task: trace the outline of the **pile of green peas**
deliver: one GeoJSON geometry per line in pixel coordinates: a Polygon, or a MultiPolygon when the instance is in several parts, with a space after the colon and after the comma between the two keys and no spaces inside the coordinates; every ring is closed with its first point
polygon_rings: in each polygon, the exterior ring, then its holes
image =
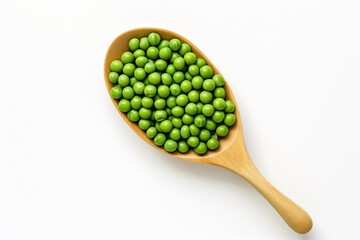
{"type": "Polygon", "coordinates": [[[110,91],[111,96],[118,101],[118,106],[121,112],[126,113],[129,120],[138,124],[139,128],[146,132],[147,137],[153,140],[154,144],[170,152],[177,151],[181,153],[185,153],[191,150],[200,155],[205,153],[209,150],[215,150],[220,146],[219,138],[227,136],[229,132],[229,128],[236,123],[235,104],[230,100],[226,100],[226,92],[223,86],[226,80],[220,75],[214,75],[213,70],[203,59],[196,56],[192,51],[190,45],[176,38],[168,40],[162,39],[158,33],[153,32],[141,38],[132,38],[128,43],[129,50],[123,53],[119,59],[113,60],[110,64],[110,72],[108,78],[113,85],[110,91]]]}

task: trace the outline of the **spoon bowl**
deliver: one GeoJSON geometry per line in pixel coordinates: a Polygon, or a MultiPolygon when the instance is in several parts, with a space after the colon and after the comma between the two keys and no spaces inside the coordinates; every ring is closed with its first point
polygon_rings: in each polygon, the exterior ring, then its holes
{"type": "MultiPolygon", "coordinates": [[[[274,208],[289,226],[295,231],[302,234],[311,230],[312,226],[312,221],[309,215],[300,207],[280,192],[265,179],[256,168],[250,158],[245,145],[239,110],[237,106],[236,100],[227,81],[225,81],[226,98],[231,100],[235,105],[235,113],[237,120],[235,124],[229,129],[229,134],[224,138],[220,138],[220,145],[218,149],[214,151],[209,151],[203,155],[199,155],[192,151],[184,154],[177,152],[170,153],[161,148],[156,146],[151,139],[146,136],[145,132],[140,129],[137,124],[130,121],[125,113],[121,112],[118,108],[118,100],[111,98],[114,105],[127,124],[131,127],[133,131],[145,141],[160,151],[184,160],[215,165],[231,170],[241,176],[253,186],[274,208]]],[[[212,63],[198,48],[187,39],[176,33],[168,30],[156,28],[136,28],[123,33],[116,38],[110,45],[105,58],[104,67],[104,74],[105,84],[109,93],[113,85],[108,80],[108,76],[110,71],[109,66],[112,60],[119,59],[122,53],[128,50],[128,42],[132,37],[140,38],[146,36],[152,32],[157,32],[164,39],[178,38],[181,42],[185,42],[189,44],[196,56],[203,58],[210,67],[214,70],[214,74],[220,74],[219,70],[212,63]]]]}

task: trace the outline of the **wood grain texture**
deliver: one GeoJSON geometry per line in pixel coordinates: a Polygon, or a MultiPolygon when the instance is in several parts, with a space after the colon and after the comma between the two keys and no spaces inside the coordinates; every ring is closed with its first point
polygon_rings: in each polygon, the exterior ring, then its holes
{"type": "MultiPolygon", "coordinates": [[[[300,207],[284,195],[273,186],[261,175],[252,162],[247,151],[244,141],[240,115],[235,99],[227,80],[224,87],[227,94],[227,99],[231,99],[235,103],[236,107],[235,113],[237,120],[234,126],[230,128],[228,136],[220,139],[220,147],[215,151],[209,151],[201,157],[192,151],[182,154],[177,152],[169,153],[162,148],[157,147],[136,124],[128,120],[127,116],[118,109],[118,101],[111,98],[114,105],[124,120],[132,129],[135,133],[152,146],[165,153],[185,160],[216,165],[230,170],[241,176],[253,186],[274,208],[289,226],[295,231],[302,234],[311,230],[312,226],[312,221],[309,215],[300,207]]],[[[117,37],[111,44],[107,52],[104,63],[104,77],[106,86],[109,93],[112,85],[108,80],[109,68],[110,62],[115,59],[120,59],[121,54],[129,49],[127,44],[130,39],[135,37],[140,38],[146,36],[152,32],[156,32],[160,34],[163,39],[179,38],[182,42],[187,42],[191,47],[193,52],[198,56],[203,58],[213,69],[215,74],[221,74],[218,70],[206,56],[193,44],[189,40],[178,34],[167,30],[156,28],[139,28],[127,31],[117,37]]]]}

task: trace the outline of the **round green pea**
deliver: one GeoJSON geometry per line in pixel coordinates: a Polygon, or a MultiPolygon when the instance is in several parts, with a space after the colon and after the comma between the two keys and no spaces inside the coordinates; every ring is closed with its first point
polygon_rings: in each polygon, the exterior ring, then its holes
{"type": "Polygon", "coordinates": [[[176,97],[180,95],[181,93],[181,89],[179,85],[175,83],[173,83],[170,87],[170,91],[171,95],[176,97]]]}
{"type": "Polygon", "coordinates": [[[172,123],[174,127],[180,129],[183,125],[181,118],[175,117],[172,118],[172,123]]]}
{"type": "Polygon", "coordinates": [[[204,142],[208,141],[211,137],[211,133],[210,131],[206,129],[202,129],[199,134],[199,136],[200,140],[204,142]]]}
{"type": "Polygon", "coordinates": [[[216,127],[217,127],[216,123],[212,120],[211,119],[207,119],[207,121],[205,125],[205,128],[212,132],[215,131],[216,127]]]}
{"type": "Polygon", "coordinates": [[[180,49],[181,45],[181,41],[179,39],[175,38],[173,39],[171,39],[169,43],[169,47],[174,51],[178,51],[180,49]]]}
{"type": "Polygon", "coordinates": [[[136,68],[134,72],[134,77],[137,78],[135,79],[140,81],[145,79],[146,75],[146,73],[144,69],[142,68],[136,68]]]}
{"type": "Polygon", "coordinates": [[[128,100],[133,98],[134,94],[133,88],[129,86],[125,86],[127,87],[123,88],[122,94],[123,96],[123,98],[128,99],[128,100]]]}
{"type": "Polygon", "coordinates": [[[188,80],[192,80],[193,77],[188,73],[190,72],[186,72],[185,75],[185,79],[188,80]]]}
{"type": "Polygon", "coordinates": [[[141,95],[144,93],[145,85],[143,82],[139,82],[139,81],[135,83],[133,87],[133,89],[136,94],[141,95]]]}
{"type": "Polygon", "coordinates": [[[225,113],[222,111],[215,111],[212,117],[212,120],[216,123],[221,123],[223,120],[225,116],[225,113]]]}
{"type": "Polygon", "coordinates": [[[139,114],[142,119],[150,119],[152,115],[152,111],[150,109],[144,107],[140,108],[139,113],[139,114]]]}
{"type": "Polygon", "coordinates": [[[109,81],[113,84],[116,84],[118,81],[119,74],[116,72],[110,72],[108,77],[109,81]]]}
{"type": "Polygon", "coordinates": [[[196,55],[192,52],[188,52],[184,54],[184,59],[187,65],[191,65],[195,63],[196,63],[196,59],[197,59],[196,55]]]}
{"type": "Polygon", "coordinates": [[[112,72],[116,72],[119,73],[123,70],[123,66],[124,66],[122,62],[119,60],[113,60],[110,64],[110,69],[112,72]]]}
{"type": "Polygon", "coordinates": [[[158,72],[154,72],[150,74],[149,73],[148,79],[150,84],[154,85],[158,85],[161,81],[161,76],[158,72]]]}
{"type": "Polygon", "coordinates": [[[176,100],[176,104],[182,107],[185,107],[188,103],[188,99],[187,95],[183,94],[181,94],[177,96],[176,100]]]}
{"type": "Polygon", "coordinates": [[[219,146],[220,145],[218,140],[217,139],[213,137],[214,138],[210,138],[207,142],[207,146],[210,150],[214,150],[218,148],[219,146]]]}
{"type": "Polygon", "coordinates": [[[133,109],[131,110],[127,113],[127,115],[128,119],[132,122],[136,122],[140,120],[139,112],[133,109]]]}
{"type": "Polygon", "coordinates": [[[182,82],[185,78],[185,76],[183,72],[182,71],[178,71],[173,74],[173,79],[175,83],[179,84],[183,83],[182,82]]]}
{"type": "Polygon", "coordinates": [[[205,126],[206,122],[206,117],[203,115],[197,115],[194,120],[194,123],[196,126],[201,128],[201,127],[205,126]]]}
{"type": "Polygon", "coordinates": [[[225,125],[221,125],[217,127],[216,130],[216,134],[221,137],[225,137],[228,133],[229,131],[228,126],[225,125]]]}
{"type": "Polygon", "coordinates": [[[165,70],[167,67],[167,62],[165,60],[161,59],[157,59],[155,62],[156,69],[159,71],[165,71],[165,70]]]}
{"type": "Polygon", "coordinates": [[[197,58],[196,65],[199,67],[197,68],[201,68],[201,67],[206,65],[206,61],[205,60],[201,58],[197,58]]]}
{"type": "Polygon", "coordinates": [[[164,149],[168,152],[172,152],[176,151],[178,147],[178,143],[175,141],[171,139],[169,139],[165,142],[164,147],[164,149]]]}
{"type": "Polygon", "coordinates": [[[147,85],[144,90],[144,93],[146,97],[154,97],[156,94],[157,89],[156,88],[154,85],[147,85]]]}
{"type": "Polygon", "coordinates": [[[212,77],[213,73],[213,71],[211,67],[207,65],[203,66],[200,69],[200,74],[204,79],[208,79],[212,77]]]}
{"type": "Polygon", "coordinates": [[[167,73],[172,76],[173,76],[173,75],[176,71],[176,70],[173,64],[169,64],[167,67],[166,72],[167,73]]]}
{"type": "Polygon", "coordinates": [[[205,104],[202,109],[202,111],[203,115],[207,117],[211,117],[213,114],[215,110],[213,106],[214,105],[209,104],[205,104]]]}
{"type": "Polygon", "coordinates": [[[191,124],[189,127],[190,131],[190,134],[193,136],[198,136],[200,132],[200,130],[195,124],[191,124]]]}
{"type": "Polygon", "coordinates": [[[191,147],[196,148],[199,144],[200,142],[198,137],[194,136],[190,136],[187,140],[187,144],[191,147]]]}
{"type": "Polygon", "coordinates": [[[154,103],[153,99],[148,97],[143,97],[142,100],[142,106],[149,109],[152,108],[152,107],[154,103]]]}
{"type": "Polygon", "coordinates": [[[159,44],[161,40],[161,38],[159,34],[157,33],[152,32],[152,34],[151,32],[148,36],[148,40],[150,44],[150,45],[155,46],[159,44]]]}
{"type": "Polygon", "coordinates": [[[198,146],[195,148],[194,149],[195,152],[200,155],[205,154],[207,151],[207,146],[204,142],[200,142],[198,146]]]}
{"type": "Polygon", "coordinates": [[[148,48],[146,54],[147,57],[154,60],[158,58],[159,52],[158,48],[157,48],[153,46],[152,46],[148,48]]]}
{"type": "Polygon", "coordinates": [[[127,51],[128,52],[124,52],[121,56],[121,62],[125,64],[134,62],[134,58],[135,59],[132,53],[127,51]]]}
{"type": "Polygon", "coordinates": [[[137,38],[133,38],[129,40],[128,45],[129,49],[134,52],[134,51],[138,49],[140,45],[140,40],[137,38]]]}
{"type": "Polygon", "coordinates": [[[181,57],[181,55],[179,53],[175,52],[173,52],[171,58],[170,57],[170,62],[173,64],[176,58],[181,57]]]}
{"type": "Polygon", "coordinates": [[[200,76],[195,76],[192,80],[191,82],[194,89],[201,89],[203,84],[203,78],[200,76]]]}
{"type": "Polygon", "coordinates": [[[180,139],[181,137],[180,130],[176,128],[173,128],[170,133],[169,135],[171,139],[175,140],[176,141],[180,139]]]}
{"type": "Polygon", "coordinates": [[[182,84],[180,85],[182,92],[187,93],[189,93],[192,89],[192,85],[190,81],[188,80],[186,80],[180,83],[182,84]]]}
{"type": "Polygon", "coordinates": [[[131,104],[132,109],[138,110],[142,107],[141,102],[142,101],[141,97],[137,96],[134,96],[131,100],[130,102],[131,104]]]}
{"type": "Polygon", "coordinates": [[[146,132],[147,137],[149,138],[153,138],[157,135],[157,131],[155,127],[149,127],[146,132]]]}
{"type": "Polygon", "coordinates": [[[112,97],[112,98],[116,99],[120,99],[122,95],[122,90],[121,86],[117,85],[113,87],[112,87],[110,91],[110,93],[112,97]]]}
{"type": "Polygon", "coordinates": [[[137,49],[133,54],[134,57],[137,58],[141,56],[145,56],[145,54],[144,50],[141,49],[137,49]]]}
{"type": "Polygon", "coordinates": [[[168,116],[165,110],[156,110],[154,113],[154,117],[157,122],[160,122],[164,121],[167,117],[168,116]]]}
{"type": "Polygon", "coordinates": [[[191,52],[191,48],[189,44],[185,43],[182,43],[180,48],[178,52],[179,52],[180,55],[184,56],[186,53],[191,52]]]}
{"type": "Polygon", "coordinates": [[[173,64],[176,70],[183,70],[185,66],[185,62],[184,58],[180,57],[178,57],[174,60],[173,64]]]}
{"type": "Polygon", "coordinates": [[[189,151],[189,147],[187,143],[185,142],[187,141],[180,141],[178,144],[178,151],[181,153],[185,153],[189,151]]]}
{"type": "Polygon", "coordinates": [[[161,85],[160,87],[159,85],[158,91],[158,95],[162,98],[167,98],[170,94],[170,89],[169,87],[165,85],[161,85]]]}
{"type": "Polygon", "coordinates": [[[165,85],[170,86],[173,82],[173,80],[170,74],[168,73],[162,73],[161,78],[162,83],[165,85]]]}
{"type": "Polygon", "coordinates": [[[225,82],[224,78],[220,75],[214,75],[212,79],[213,79],[217,87],[219,87],[223,86],[225,82]]]}
{"type": "Polygon", "coordinates": [[[231,100],[227,100],[226,102],[225,111],[227,113],[233,113],[235,110],[235,105],[231,100]]]}
{"type": "Polygon", "coordinates": [[[195,90],[193,90],[189,92],[188,95],[189,102],[193,103],[197,103],[199,101],[200,97],[199,93],[195,90]]]}
{"type": "Polygon", "coordinates": [[[204,105],[203,103],[199,102],[197,104],[196,102],[197,108],[197,114],[201,114],[202,113],[202,109],[204,105]]]}
{"type": "Polygon", "coordinates": [[[147,62],[148,64],[148,59],[144,56],[140,56],[136,58],[135,63],[138,67],[144,67],[147,62]]]}
{"type": "Polygon", "coordinates": [[[169,96],[167,99],[167,107],[172,108],[176,106],[176,98],[173,96],[169,96]]]}
{"type": "Polygon", "coordinates": [[[169,133],[172,129],[173,128],[172,123],[170,120],[165,120],[160,123],[160,128],[162,132],[169,133]]]}
{"type": "Polygon", "coordinates": [[[216,98],[215,100],[214,98],[213,105],[216,110],[224,110],[226,107],[226,103],[224,99],[220,98],[216,98]]]}
{"type": "Polygon", "coordinates": [[[182,117],[182,120],[184,124],[189,125],[193,123],[194,121],[194,117],[190,115],[186,114],[185,113],[182,117]]]}
{"type": "Polygon", "coordinates": [[[166,141],[166,135],[162,133],[159,133],[155,136],[154,141],[155,145],[160,146],[164,145],[164,144],[166,141]]]}
{"type": "Polygon", "coordinates": [[[145,131],[151,126],[151,122],[149,120],[141,119],[140,119],[138,123],[139,128],[145,131]]]}
{"type": "Polygon", "coordinates": [[[185,108],[185,112],[190,115],[195,115],[197,112],[197,107],[195,103],[188,103],[185,108]]]}
{"type": "Polygon", "coordinates": [[[184,114],[184,110],[183,108],[179,106],[176,106],[171,109],[171,114],[175,117],[182,117],[184,114]]]}
{"type": "Polygon", "coordinates": [[[158,98],[160,99],[155,100],[154,105],[156,109],[160,110],[165,108],[166,106],[166,100],[164,99],[158,98]]]}
{"type": "Polygon", "coordinates": [[[128,63],[124,65],[123,69],[123,73],[130,77],[132,77],[134,73],[136,67],[135,66],[133,63],[128,63]]]}
{"type": "Polygon", "coordinates": [[[226,113],[224,120],[224,124],[228,126],[233,126],[235,124],[236,120],[236,116],[234,114],[230,113],[228,113],[227,115],[226,113]]]}
{"type": "Polygon", "coordinates": [[[169,41],[167,40],[162,40],[158,46],[159,49],[166,48],[164,47],[169,47],[169,41]]]}
{"type": "Polygon", "coordinates": [[[217,87],[216,89],[215,87],[214,93],[214,97],[217,98],[224,98],[226,97],[226,93],[224,88],[222,87],[217,87]]]}
{"type": "Polygon", "coordinates": [[[188,69],[189,74],[194,77],[198,75],[199,73],[199,67],[198,69],[197,65],[190,65],[188,69]]]}
{"type": "Polygon", "coordinates": [[[180,130],[181,136],[182,138],[186,139],[190,137],[190,129],[188,125],[183,125],[180,130]]]}
{"type": "Polygon", "coordinates": [[[215,88],[215,82],[211,79],[206,79],[203,83],[203,89],[207,91],[213,91],[215,88]]]}
{"type": "Polygon", "coordinates": [[[156,69],[156,67],[154,63],[153,62],[149,62],[145,64],[144,69],[146,73],[153,73],[156,69]]]}
{"type": "Polygon", "coordinates": [[[202,91],[200,94],[200,101],[205,104],[210,103],[212,101],[213,97],[211,92],[206,91],[202,91]]]}
{"type": "Polygon", "coordinates": [[[145,51],[146,50],[149,48],[150,44],[147,37],[144,37],[140,39],[140,42],[139,47],[143,50],[145,51]]]}
{"type": "Polygon", "coordinates": [[[161,48],[159,52],[159,57],[164,60],[168,60],[170,59],[172,54],[172,50],[168,47],[163,47],[165,48],[161,48]]]}
{"type": "Polygon", "coordinates": [[[136,82],[138,82],[136,78],[135,77],[131,77],[130,80],[130,84],[129,84],[132,88],[134,86],[136,82]]]}
{"type": "Polygon", "coordinates": [[[129,100],[125,99],[121,99],[118,104],[118,108],[119,108],[121,112],[125,112],[125,113],[130,111],[131,109],[131,105],[129,100]]]}

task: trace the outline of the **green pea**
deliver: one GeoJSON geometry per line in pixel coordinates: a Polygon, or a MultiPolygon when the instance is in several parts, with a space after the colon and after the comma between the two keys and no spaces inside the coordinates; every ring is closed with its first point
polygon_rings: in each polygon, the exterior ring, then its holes
{"type": "Polygon", "coordinates": [[[155,119],[157,122],[161,122],[165,120],[167,117],[168,116],[165,110],[156,110],[154,114],[155,119]]]}
{"type": "Polygon", "coordinates": [[[181,84],[181,83],[185,78],[185,76],[183,72],[179,71],[175,72],[173,75],[173,79],[175,83],[180,84],[181,84]]]}
{"type": "Polygon", "coordinates": [[[192,80],[193,77],[191,76],[189,72],[186,72],[185,75],[185,79],[188,80],[192,80]]]}
{"type": "Polygon", "coordinates": [[[151,122],[149,120],[141,119],[140,119],[138,123],[139,128],[145,131],[151,126],[151,122]]]}
{"type": "Polygon", "coordinates": [[[113,73],[114,72],[120,73],[123,69],[123,63],[119,60],[113,60],[110,64],[110,69],[113,73]]]}
{"type": "Polygon", "coordinates": [[[206,119],[204,115],[197,115],[194,120],[194,123],[196,126],[201,128],[201,127],[205,126],[206,122],[206,119]]]}
{"type": "Polygon", "coordinates": [[[184,54],[184,59],[187,65],[191,65],[196,63],[197,58],[195,54],[191,52],[188,52],[184,54]]]}
{"type": "Polygon", "coordinates": [[[131,100],[130,102],[131,104],[132,109],[138,110],[142,107],[141,102],[142,101],[141,97],[137,96],[134,96],[131,100]]]}
{"type": "Polygon", "coordinates": [[[154,141],[155,145],[160,146],[164,145],[164,144],[166,141],[166,135],[162,133],[159,133],[155,136],[154,141]]]}
{"type": "Polygon", "coordinates": [[[169,43],[169,47],[174,51],[178,51],[180,49],[181,45],[181,41],[179,39],[175,38],[173,39],[171,39],[169,43]]]}
{"type": "Polygon", "coordinates": [[[134,58],[135,59],[132,53],[127,51],[128,52],[124,52],[121,56],[121,62],[125,64],[134,62],[134,58]]]}
{"type": "Polygon", "coordinates": [[[171,58],[172,54],[172,50],[168,47],[163,47],[165,48],[161,48],[159,52],[159,57],[164,60],[169,60],[171,58]]]}
{"type": "Polygon", "coordinates": [[[165,85],[161,85],[160,87],[159,85],[158,91],[158,95],[162,98],[167,98],[170,94],[170,89],[169,87],[165,85]]]}
{"type": "Polygon", "coordinates": [[[194,77],[198,75],[200,70],[199,69],[197,65],[190,65],[188,69],[189,74],[194,77]]]}
{"type": "Polygon", "coordinates": [[[194,121],[194,117],[190,115],[186,114],[185,113],[182,117],[182,120],[184,124],[189,125],[193,123],[194,121]]]}
{"type": "Polygon", "coordinates": [[[121,87],[125,87],[129,85],[130,81],[130,79],[127,75],[123,74],[121,74],[118,78],[118,83],[121,87]]]}
{"type": "Polygon", "coordinates": [[[194,149],[195,153],[199,154],[200,155],[205,154],[207,151],[207,146],[204,142],[200,142],[198,146],[195,148],[194,149]]]}
{"type": "Polygon", "coordinates": [[[235,124],[236,120],[236,116],[234,114],[230,113],[229,113],[225,115],[224,121],[225,125],[229,126],[233,126],[235,124]]]}
{"type": "MultiPolygon", "coordinates": [[[[167,107],[172,108],[176,106],[176,98],[173,96],[169,96],[167,99],[167,107]]],[[[171,89],[170,90],[171,92],[171,89]]]]}
{"type": "Polygon", "coordinates": [[[172,116],[169,115],[171,115],[171,109],[169,108],[165,108],[165,110],[168,116],[170,116],[171,119],[172,116]]]}
{"type": "Polygon", "coordinates": [[[161,133],[162,132],[160,128],[160,123],[158,122],[155,123],[155,127],[157,131],[157,132],[161,133]]]}
{"type": "Polygon", "coordinates": [[[176,58],[181,57],[181,55],[179,53],[175,52],[173,52],[171,58],[170,57],[170,62],[173,64],[176,58]]]}
{"type": "Polygon", "coordinates": [[[140,45],[140,40],[137,38],[133,38],[128,42],[128,46],[130,50],[134,52],[134,51],[138,49],[140,45]]]}
{"type": "Polygon", "coordinates": [[[194,89],[201,89],[203,84],[203,78],[200,76],[195,76],[192,80],[191,82],[194,89]]]}
{"type": "Polygon", "coordinates": [[[215,111],[212,117],[212,120],[216,123],[221,123],[223,120],[225,116],[225,113],[222,111],[215,111]]]}
{"type": "Polygon", "coordinates": [[[154,85],[147,85],[144,90],[144,93],[146,97],[154,97],[156,94],[157,89],[156,88],[154,85]]]}
{"type": "Polygon", "coordinates": [[[184,110],[183,108],[179,106],[176,106],[171,109],[171,114],[176,117],[182,117],[184,114],[184,110]]]}
{"type": "Polygon", "coordinates": [[[162,132],[169,133],[172,129],[173,128],[172,123],[170,120],[165,120],[160,123],[160,128],[162,132]]]}
{"type": "Polygon", "coordinates": [[[164,149],[168,152],[172,152],[176,151],[178,147],[178,143],[175,141],[171,139],[169,139],[165,142],[164,149]]]}
{"type": "Polygon", "coordinates": [[[168,73],[162,73],[161,78],[162,83],[165,85],[170,86],[173,82],[173,80],[170,74],[168,73]]]}
{"type": "Polygon", "coordinates": [[[145,64],[144,69],[146,73],[153,73],[156,69],[156,67],[154,63],[153,62],[149,62],[145,64]]]}
{"type": "Polygon", "coordinates": [[[197,114],[201,114],[202,113],[202,109],[204,105],[203,103],[199,102],[197,104],[196,102],[197,108],[197,114]]]}
{"type": "Polygon", "coordinates": [[[160,110],[165,108],[166,106],[166,100],[164,99],[160,99],[162,98],[155,100],[154,105],[156,109],[160,110]]]}
{"type": "Polygon", "coordinates": [[[211,92],[206,91],[202,91],[200,94],[200,101],[205,104],[210,103],[212,101],[213,97],[211,92]]]}
{"type": "Polygon", "coordinates": [[[176,71],[176,70],[173,64],[169,64],[167,67],[166,72],[167,73],[172,76],[173,76],[173,75],[176,71]]]}
{"type": "Polygon", "coordinates": [[[181,93],[181,89],[179,85],[175,83],[173,83],[170,87],[170,91],[171,95],[175,96],[176,97],[180,95],[181,93]]]}
{"type": "Polygon", "coordinates": [[[195,90],[193,90],[189,92],[188,95],[189,102],[193,103],[197,103],[199,101],[200,97],[199,93],[195,90]]]}
{"type": "Polygon", "coordinates": [[[174,127],[180,129],[183,125],[181,118],[175,117],[172,118],[172,123],[174,127]]]}
{"type": "Polygon", "coordinates": [[[215,88],[215,83],[212,79],[208,79],[204,81],[203,84],[203,89],[207,91],[213,91],[215,88]]]}
{"type": "Polygon", "coordinates": [[[125,99],[121,99],[119,102],[118,107],[119,108],[121,112],[125,112],[125,113],[130,111],[131,109],[131,105],[129,100],[125,99]]]}
{"type": "Polygon", "coordinates": [[[201,67],[206,65],[206,61],[205,60],[201,58],[197,58],[196,64],[199,69],[201,68],[201,67]]]}
{"type": "Polygon", "coordinates": [[[153,46],[152,46],[148,48],[146,54],[147,57],[154,60],[158,58],[159,52],[158,48],[157,48],[153,46]]]}
{"type": "Polygon", "coordinates": [[[126,86],[125,89],[124,87],[122,92],[123,98],[124,98],[129,100],[133,98],[134,94],[133,88],[129,87],[131,86],[126,86]]]}
{"type": "Polygon", "coordinates": [[[217,87],[219,87],[223,86],[225,82],[224,78],[220,75],[214,75],[212,79],[213,79],[217,87]]]}
{"type": "Polygon", "coordinates": [[[180,141],[178,144],[178,151],[181,153],[185,153],[189,151],[189,147],[187,143],[185,142],[187,141],[180,141]]]}
{"type": "Polygon", "coordinates": [[[226,93],[224,88],[222,87],[217,87],[216,89],[215,87],[214,93],[214,97],[217,98],[224,98],[226,97],[226,93]]]}
{"type": "Polygon", "coordinates": [[[129,86],[130,85],[132,88],[134,86],[136,82],[138,82],[136,78],[135,77],[131,77],[130,80],[129,86]]]}
{"type": "Polygon", "coordinates": [[[190,115],[195,115],[197,112],[197,107],[195,103],[190,103],[188,104],[187,104],[185,108],[185,112],[190,115]]]}
{"type": "Polygon", "coordinates": [[[136,94],[141,95],[144,93],[145,85],[143,82],[136,82],[133,87],[133,89],[136,94]]]}
{"type": "Polygon", "coordinates": [[[147,97],[143,97],[142,100],[142,106],[149,109],[152,108],[154,102],[152,98],[147,97]]]}
{"type": "Polygon", "coordinates": [[[139,113],[139,114],[142,119],[150,119],[152,115],[152,111],[150,109],[144,107],[140,108],[139,113]]]}
{"type": "Polygon", "coordinates": [[[204,142],[208,141],[211,137],[211,133],[210,131],[206,129],[202,129],[199,134],[199,136],[200,140],[204,142]]]}
{"type": "Polygon", "coordinates": [[[157,135],[157,131],[155,127],[149,127],[146,132],[147,137],[149,138],[153,138],[157,135]]]}
{"type": "Polygon", "coordinates": [[[150,84],[154,85],[158,85],[161,81],[161,76],[158,72],[154,72],[150,74],[149,73],[148,79],[150,83],[150,84]]]}
{"type": "Polygon", "coordinates": [[[180,130],[176,128],[173,128],[171,131],[169,137],[170,135],[170,138],[176,141],[180,139],[181,137],[180,130]]]}
{"type": "Polygon", "coordinates": [[[158,46],[159,49],[166,48],[164,47],[169,47],[169,41],[167,40],[162,40],[158,46]]]}
{"type": "Polygon", "coordinates": [[[117,85],[113,87],[112,86],[110,93],[112,97],[112,98],[116,99],[120,99],[122,95],[122,90],[121,86],[117,85]]]}
{"type": "Polygon", "coordinates": [[[225,112],[228,113],[233,113],[235,110],[235,105],[231,100],[227,100],[226,103],[225,112]]]}
{"type": "Polygon", "coordinates": [[[190,129],[188,125],[183,125],[180,130],[181,136],[182,138],[186,139],[190,137],[190,129]]]}
{"type": "Polygon", "coordinates": [[[216,98],[213,102],[213,105],[216,110],[224,110],[226,107],[226,103],[224,99],[220,98],[216,98]]]}
{"type": "Polygon", "coordinates": [[[185,93],[189,93],[192,89],[192,85],[190,81],[188,80],[186,80],[182,82],[180,86],[182,91],[185,93]]]}
{"type": "Polygon", "coordinates": [[[211,150],[216,150],[219,146],[220,145],[218,140],[217,139],[213,137],[214,138],[210,138],[207,142],[207,147],[211,150]]]}
{"type": "Polygon", "coordinates": [[[187,95],[183,94],[180,94],[176,99],[177,106],[178,105],[182,107],[185,107],[188,103],[188,99],[187,95]]]}
{"type": "Polygon", "coordinates": [[[229,131],[228,126],[225,125],[221,125],[217,127],[216,130],[216,134],[221,137],[225,137],[228,133],[229,131]]]}
{"type": "Polygon", "coordinates": [[[177,57],[174,61],[173,63],[176,70],[183,70],[185,66],[185,62],[184,58],[180,57],[177,57]]]}
{"type": "Polygon", "coordinates": [[[134,72],[134,76],[136,79],[140,81],[145,79],[146,75],[146,73],[144,69],[142,68],[136,68],[134,72]]]}
{"type": "Polygon", "coordinates": [[[116,72],[110,72],[108,77],[109,81],[113,84],[116,84],[118,81],[119,74],[116,72]]]}
{"type": "Polygon", "coordinates": [[[194,148],[198,146],[200,142],[198,137],[194,136],[190,136],[187,140],[187,143],[189,146],[194,148]]]}
{"type": "Polygon", "coordinates": [[[128,63],[124,65],[123,69],[123,73],[130,77],[132,77],[134,73],[135,69],[136,68],[134,64],[130,63],[128,63]]]}
{"type": "Polygon", "coordinates": [[[136,58],[135,63],[138,67],[144,67],[147,62],[148,64],[148,59],[144,56],[140,56],[136,58]]]}
{"type": "Polygon", "coordinates": [[[179,54],[183,56],[187,53],[190,52],[191,52],[191,48],[189,44],[185,43],[182,43],[180,48],[179,50],[179,54]]]}
{"type": "Polygon", "coordinates": [[[127,113],[127,115],[128,119],[132,122],[136,122],[140,120],[139,112],[133,109],[131,110],[127,113]]]}
{"type": "Polygon", "coordinates": [[[215,131],[215,130],[217,126],[215,122],[210,119],[207,119],[207,121],[205,125],[205,128],[212,132],[215,131]]]}
{"type": "Polygon", "coordinates": [[[162,59],[159,59],[155,61],[155,65],[157,70],[160,71],[164,71],[167,67],[167,63],[166,61],[162,59]]]}
{"type": "Polygon", "coordinates": [[[211,78],[213,74],[213,71],[211,67],[207,65],[203,66],[200,69],[200,75],[205,79],[211,78]]]}
{"type": "Polygon", "coordinates": [[[145,56],[145,54],[144,50],[141,49],[137,49],[133,54],[134,57],[137,58],[141,56],[145,56]]]}
{"type": "Polygon", "coordinates": [[[209,104],[205,104],[202,109],[202,111],[203,115],[207,117],[211,117],[213,114],[215,110],[213,106],[214,105],[209,104]]]}
{"type": "Polygon", "coordinates": [[[193,136],[198,136],[200,132],[200,130],[195,124],[191,124],[189,127],[190,131],[190,134],[193,136]]]}
{"type": "Polygon", "coordinates": [[[159,34],[157,33],[152,32],[152,34],[151,32],[148,36],[148,40],[150,44],[150,45],[155,46],[159,44],[161,40],[161,38],[159,34]]]}
{"type": "Polygon", "coordinates": [[[150,44],[147,37],[144,37],[140,39],[140,43],[139,45],[141,49],[145,51],[149,48],[150,44]]]}

